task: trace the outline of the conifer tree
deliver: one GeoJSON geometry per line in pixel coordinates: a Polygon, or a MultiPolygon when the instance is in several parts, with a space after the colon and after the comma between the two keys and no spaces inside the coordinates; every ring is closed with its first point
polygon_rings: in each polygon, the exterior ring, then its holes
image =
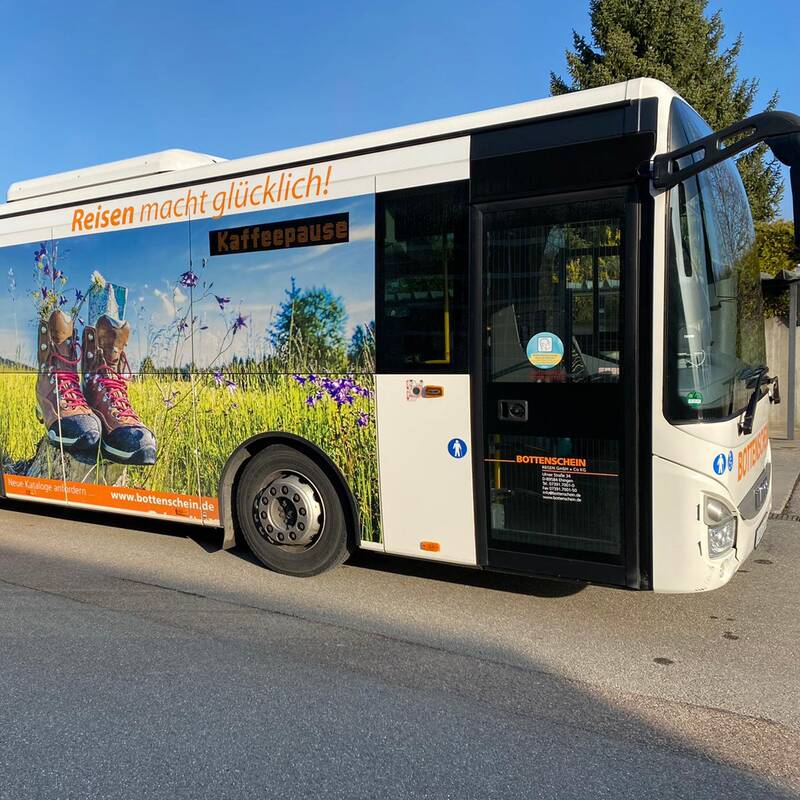
{"type": "MultiPolygon", "coordinates": [[[[737,63],[743,41],[741,33],[729,47],[723,47],[724,27],[720,10],[706,17],[707,0],[590,0],[591,42],[573,30],[573,50],[565,52],[570,82],[552,72],[550,77],[551,93],[557,95],[640,77],[658,78],[671,86],[698,111],[715,130],[736,122],[751,113],[759,86],[758,78],[740,78],[737,63]]],[[[737,161],[755,220],[773,220],[778,212],[784,188],[779,164],[769,157],[764,144],[738,157],[737,161]]],[[[767,105],[767,110],[773,109],[779,99],[776,91],[767,105]]]]}

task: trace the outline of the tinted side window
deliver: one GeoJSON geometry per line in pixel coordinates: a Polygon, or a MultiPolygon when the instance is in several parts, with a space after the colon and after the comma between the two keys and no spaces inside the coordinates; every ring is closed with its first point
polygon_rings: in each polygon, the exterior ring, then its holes
{"type": "Polygon", "coordinates": [[[400,372],[431,373],[466,372],[467,323],[468,215],[468,190],[467,181],[378,195],[377,214],[377,366],[379,372],[400,372]]]}

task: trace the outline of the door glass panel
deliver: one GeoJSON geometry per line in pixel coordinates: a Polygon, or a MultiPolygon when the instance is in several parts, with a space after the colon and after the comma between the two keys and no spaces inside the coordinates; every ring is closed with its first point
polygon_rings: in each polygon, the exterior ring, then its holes
{"type": "Polygon", "coordinates": [[[491,509],[490,544],[495,547],[528,551],[542,551],[552,555],[574,555],[578,552],[618,557],[622,548],[620,463],[618,441],[576,437],[560,437],[490,434],[487,452],[491,509]]]}
{"type": "Polygon", "coordinates": [[[487,214],[485,276],[488,374],[493,382],[618,382],[620,369],[620,256],[622,245],[622,201],[605,200],[487,214]]]}
{"type": "Polygon", "coordinates": [[[610,198],[484,213],[483,250],[485,379],[487,386],[485,457],[490,510],[489,545],[493,549],[621,563],[623,556],[622,493],[622,439],[611,432],[608,417],[622,412],[621,361],[622,323],[620,308],[625,200],[610,198]]]}

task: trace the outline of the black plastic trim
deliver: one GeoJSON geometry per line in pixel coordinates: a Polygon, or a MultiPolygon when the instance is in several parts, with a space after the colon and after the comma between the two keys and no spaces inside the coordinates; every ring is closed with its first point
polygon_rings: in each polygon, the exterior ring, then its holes
{"type": "Polygon", "coordinates": [[[474,133],[471,138],[470,159],[475,160],[526,153],[533,151],[601,141],[646,132],[656,132],[658,101],[653,97],[644,100],[585,109],[581,113],[559,118],[537,118],[502,129],[488,130],[474,133]]]}
{"type": "Polygon", "coordinates": [[[483,289],[482,274],[483,210],[473,205],[470,209],[469,254],[470,300],[469,369],[471,377],[471,410],[472,424],[471,429],[473,457],[472,461],[475,535],[476,539],[476,559],[479,566],[486,567],[489,563],[488,540],[488,508],[486,498],[484,411],[483,360],[483,289]]]}
{"type": "Polygon", "coordinates": [[[581,191],[600,188],[610,188],[636,182],[644,166],[648,165],[655,146],[655,132],[641,132],[616,137],[575,143],[560,147],[551,147],[474,160],[471,165],[471,202],[488,202],[581,191]]]}
{"type": "Polygon", "coordinates": [[[537,576],[560,578],[625,587],[627,578],[626,566],[621,565],[522,553],[491,548],[488,553],[493,569],[537,576]]]}
{"type": "Polygon", "coordinates": [[[643,375],[639,353],[639,342],[641,250],[641,208],[639,202],[639,193],[633,185],[626,195],[624,240],[625,244],[624,269],[622,285],[622,305],[624,312],[622,323],[623,354],[622,373],[623,415],[625,423],[622,437],[623,461],[622,491],[623,501],[623,543],[626,567],[625,584],[638,589],[641,583],[640,555],[640,488],[639,473],[640,431],[642,411],[640,404],[640,385],[643,375]]]}
{"type": "Polygon", "coordinates": [[[652,499],[653,495],[652,470],[653,446],[652,432],[653,428],[653,320],[654,244],[655,205],[649,190],[649,181],[645,177],[639,182],[640,230],[638,277],[639,281],[638,304],[639,324],[638,328],[637,367],[639,373],[637,406],[639,415],[638,438],[639,550],[638,554],[640,589],[652,589],[653,565],[652,561],[653,541],[652,499]]]}

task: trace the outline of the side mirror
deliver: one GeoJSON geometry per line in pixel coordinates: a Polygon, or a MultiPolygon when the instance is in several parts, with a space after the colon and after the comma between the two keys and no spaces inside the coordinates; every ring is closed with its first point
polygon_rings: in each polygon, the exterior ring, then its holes
{"type": "Polygon", "coordinates": [[[795,240],[795,246],[800,254],[800,133],[794,132],[765,139],[775,157],[785,165],[790,166],[790,182],[792,194],[795,240]]]}

